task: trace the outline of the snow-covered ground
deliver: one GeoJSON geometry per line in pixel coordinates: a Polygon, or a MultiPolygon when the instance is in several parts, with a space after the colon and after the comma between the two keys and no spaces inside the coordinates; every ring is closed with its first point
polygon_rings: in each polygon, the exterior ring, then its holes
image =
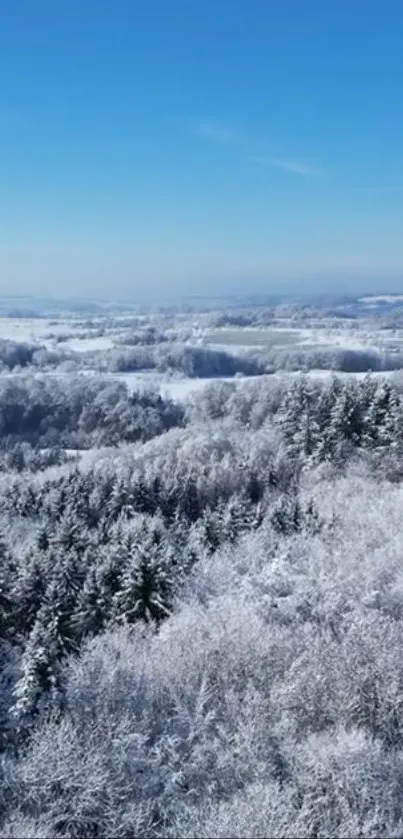
{"type": "Polygon", "coordinates": [[[336,349],[355,350],[366,350],[372,347],[376,344],[376,339],[374,335],[371,336],[357,330],[329,330],[305,329],[301,331],[301,340],[297,342],[297,346],[314,345],[332,347],[336,349]]]}
{"type": "Polygon", "coordinates": [[[359,326],[352,325],[350,321],[345,326],[333,329],[326,328],[302,327],[295,328],[291,326],[259,328],[249,327],[244,330],[240,327],[232,330],[225,327],[213,330],[206,330],[199,342],[211,349],[223,350],[229,353],[280,348],[284,350],[315,345],[319,347],[332,347],[336,349],[357,350],[366,350],[379,347],[384,344],[386,337],[385,333],[373,330],[366,330],[359,326]],[[225,341],[225,333],[232,336],[232,340],[225,341]],[[222,342],[217,342],[218,331],[222,336],[222,342]],[[241,340],[244,331],[246,340],[241,340]],[[257,341],[252,340],[254,333],[257,341]],[[284,335],[284,341],[281,336],[282,331],[284,335]]]}
{"type": "MultiPolygon", "coordinates": [[[[301,375],[300,371],[282,371],[277,373],[258,376],[241,376],[231,377],[164,379],[157,374],[152,373],[146,374],[131,373],[123,374],[108,374],[112,379],[125,381],[131,393],[145,386],[155,387],[162,395],[177,401],[185,401],[190,394],[202,391],[208,385],[215,382],[227,382],[241,387],[249,382],[256,382],[296,378],[301,375]]],[[[345,379],[352,378],[363,379],[368,373],[346,373],[327,370],[310,370],[306,375],[310,378],[326,381],[335,376],[345,379]]],[[[392,376],[397,371],[373,372],[372,376],[392,376]]]]}
{"type": "Polygon", "coordinates": [[[80,338],[82,337],[71,338],[61,344],[62,347],[79,353],[86,352],[107,350],[113,348],[114,344],[113,340],[111,338],[104,336],[89,338],[80,338]]]}
{"type": "Polygon", "coordinates": [[[243,353],[246,351],[252,352],[256,350],[261,351],[267,350],[267,346],[264,344],[255,343],[257,344],[241,344],[243,343],[235,344],[224,344],[226,343],[218,344],[212,343],[208,343],[203,346],[205,346],[212,350],[219,351],[223,351],[230,354],[234,354],[243,353]]]}
{"type": "Polygon", "coordinates": [[[0,339],[4,339],[19,342],[40,343],[44,343],[44,337],[51,333],[55,335],[62,335],[77,328],[73,320],[62,320],[55,322],[51,320],[35,318],[9,318],[5,317],[0,319],[0,339]]]}
{"type": "Polygon", "coordinates": [[[112,336],[98,337],[88,337],[88,329],[71,318],[55,321],[51,319],[7,318],[0,318],[0,339],[35,344],[64,348],[80,352],[109,349],[114,345],[112,336]],[[65,340],[58,342],[56,338],[72,335],[65,340]]]}
{"type": "MultiPolygon", "coordinates": [[[[204,344],[213,348],[238,354],[247,351],[262,350],[275,347],[275,340],[284,349],[294,350],[304,345],[361,350],[372,348],[386,348],[391,341],[398,347],[403,341],[403,330],[396,329],[393,333],[367,328],[362,324],[349,323],[346,327],[331,328],[295,327],[290,325],[263,328],[259,327],[210,329],[198,328],[204,344]],[[214,338],[219,331],[224,343],[215,343],[214,338]],[[228,335],[229,343],[225,342],[224,335],[228,335]]],[[[110,330],[104,336],[92,337],[89,325],[82,320],[68,317],[58,320],[34,318],[12,318],[0,317],[0,338],[16,341],[26,341],[60,348],[80,353],[109,350],[113,347],[116,340],[124,336],[125,330],[119,327],[110,330]],[[56,338],[60,335],[70,335],[68,339],[57,344],[56,338]]],[[[169,377],[152,370],[128,373],[113,373],[105,374],[111,379],[124,381],[131,392],[149,387],[177,401],[184,401],[190,394],[199,392],[212,382],[230,382],[241,386],[257,377],[233,377],[190,379],[176,375],[169,377]]],[[[313,378],[325,380],[336,374],[329,370],[312,370],[307,374],[313,378]]],[[[261,377],[275,379],[295,377],[300,374],[293,372],[280,372],[274,375],[261,377]]],[[[38,370],[37,376],[47,375],[66,376],[78,374],[54,371],[46,374],[38,370]]],[[[345,374],[337,372],[337,376],[363,378],[365,374],[345,374]]],[[[83,370],[81,375],[100,375],[94,371],[83,370]]],[[[96,325],[99,330],[104,322],[108,330],[106,322],[100,319],[96,325]]],[[[391,375],[390,372],[372,375],[391,375]]]]}
{"type": "Polygon", "coordinates": [[[397,303],[403,301],[403,295],[379,295],[377,296],[368,296],[360,298],[358,302],[366,304],[391,303],[397,303]]]}

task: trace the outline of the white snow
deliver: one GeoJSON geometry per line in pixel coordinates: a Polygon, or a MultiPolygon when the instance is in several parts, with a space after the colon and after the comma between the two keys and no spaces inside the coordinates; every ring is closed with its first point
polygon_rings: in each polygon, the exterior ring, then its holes
{"type": "Polygon", "coordinates": [[[360,298],[358,302],[366,304],[389,303],[399,302],[403,301],[403,295],[380,295],[376,296],[368,296],[360,298]]]}
{"type": "Polygon", "coordinates": [[[60,346],[71,350],[75,352],[82,352],[102,350],[107,350],[113,348],[114,345],[112,340],[108,337],[104,336],[88,338],[77,337],[69,339],[61,344],[60,346]]]}
{"type": "Polygon", "coordinates": [[[56,323],[46,319],[12,318],[0,318],[0,339],[4,339],[19,342],[33,342],[44,343],[43,338],[50,333],[58,336],[74,329],[74,322],[70,320],[68,321],[59,321],[56,323]]]}

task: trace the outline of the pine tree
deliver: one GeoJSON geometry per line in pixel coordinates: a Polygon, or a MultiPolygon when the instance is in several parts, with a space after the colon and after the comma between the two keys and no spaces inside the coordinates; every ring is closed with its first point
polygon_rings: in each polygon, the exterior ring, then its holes
{"type": "Polygon", "coordinates": [[[108,507],[108,512],[112,521],[115,521],[123,513],[130,515],[133,510],[134,512],[134,505],[129,497],[128,487],[124,479],[120,477],[115,481],[109,498],[108,507]]]}
{"type": "MultiPolygon", "coordinates": [[[[256,505],[261,499],[263,494],[263,487],[259,478],[255,471],[251,470],[247,476],[246,481],[246,492],[248,495],[252,504],[256,505]]],[[[270,471],[267,477],[269,485],[273,485],[273,475],[270,471]]]]}
{"type": "Polygon", "coordinates": [[[236,496],[229,501],[225,507],[222,518],[222,526],[223,538],[232,542],[236,541],[242,531],[247,530],[251,528],[255,519],[255,511],[254,507],[249,500],[245,493],[238,496],[236,496]]]}
{"type": "Polygon", "coordinates": [[[223,520],[224,516],[224,508],[222,502],[214,509],[207,508],[204,513],[202,519],[204,535],[204,542],[208,550],[212,553],[218,549],[221,544],[225,541],[225,528],[223,520]]]}
{"type": "Polygon", "coordinates": [[[278,415],[278,422],[282,431],[287,448],[291,457],[296,458],[300,456],[308,457],[313,454],[318,436],[318,430],[315,418],[315,404],[317,400],[317,395],[306,376],[301,376],[287,391],[282,405],[278,415]]]}
{"type": "Polygon", "coordinates": [[[18,576],[17,564],[7,547],[1,535],[0,536],[0,638],[2,641],[9,640],[13,637],[16,628],[15,621],[16,616],[15,611],[16,607],[15,590],[16,583],[18,576]]]}
{"type": "Polygon", "coordinates": [[[48,559],[46,554],[34,553],[25,558],[17,583],[15,590],[15,610],[14,619],[15,631],[22,639],[30,632],[45,598],[45,593],[48,582],[47,565],[48,559]]]}
{"type": "Polygon", "coordinates": [[[332,413],[342,390],[342,383],[337,377],[333,376],[331,383],[328,387],[324,387],[320,395],[317,407],[316,415],[316,419],[318,431],[313,460],[318,463],[326,461],[331,461],[334,457],[338,445],[340,441],[339,430],[336,424],[332,423],[332,413]]]}
{"type": "Polygon", "coordinates": [[[341,463],[345,460],[346,454],[346,448],[357,446],[361,444],[364,428],[362,414],[362,410],[356,389],[348,385],[344,385],[337,396],[330,412],[330,416],[329,425],[327,433],[327,446],[333,460],[341,463]]]}
{"type": "Polygon", "coordinates": [[[51,531],[49,526],[46,522],[46,524],[42,525],[38,531],[36,539],[36,543],[37,547],[40,552],[46,552],[50,546],[51,536],[51,531]]]}
{"type": "Polygon", "coordinates": [[[276,505],[270,517],[271,524],[275,531],[284,535],[290,535],[302,530],[304,522],[304,515],[302,507],[298,498],[294,493],[287,496],[282,496],[276,505]]]}
{"type": "Polygon", "coordinates": [[[73,551],[55,556],[50,554],[49,561],[49,581],[47,585],[44,600],[47,609],[51,612],[57,634],[57,643],[60,654],[64,655],[76,649],[77,645],[72,620],[78,596],[84,582],[87,564],[85,556],[81,561],[73,551]]]}
{"type": "Polygon", "coordinates": [[[198,491],[197,484],[195,480],[189,477],[184,483],[181,491],[179,505],[179,511],[184,514],[190,523],[195,523],[201,515],[201,508],[198,491]]]}
{"type": "Polygon", "coordinates": [[[402,416],[400,404],[398,396],[396,392],[386,380],[377,385],[365,415],[364,422],[365,428],[364,441],[364,445],[371,448],[378,447],[388,447],[392,445],[396,446],[400,443],[402,430],[402,416]]]}
{"type": "Polygon", "coordinates": [[[68,508],[63,515],[52,539],[53,545],[64,552],[68,552],[73,549],[82,551],[88,541],[88,534],[86,529],[76,515],[73,509],[68,508]]]}
{"type": "Polygon", "coordinates": [[[71,621],[78,644],[86,635],[95,635],[101,632],[111,615],[112,593],[107,591],[107,587],[102,585],[102,576],[99,580],[100,576],[96,567],[91,567],[87,575],[83,587],[78,593],[77,599],[71,621]]]}
{"type": "Polygon", "coordinates": [[[132,501],[133,507],[136,512],[151,514],[151,515],[155,512],[153,501],[153,495],[148,486],[144,477],[140,476],[134,484],[132,490],[132,501]]]}
{"type": "Polygon", "coordinates": [[[54,700],[60,692],[59,676],[60,672],[60,652],[57,639],[58,633],[57,618],[52,614],[52,610],[45,606],[40,611],[28,640],[22,659],[22,671],[14,690],[15,703],[10,711],[22,729],[31,727],[34,719],[41,707],[48,702],[54,700]]]}
{"type": "Polygon", "coordinates": [[[147,622],[159,622],[170,614],[171,588],[171,582],[166,565],[158,549],[153,552],[149,550],[147,552],[137,545],[133,550],[122,576],[121,587],[115,598],[115,611],[116,617],[130,623],[140,620],[147,622]]]}

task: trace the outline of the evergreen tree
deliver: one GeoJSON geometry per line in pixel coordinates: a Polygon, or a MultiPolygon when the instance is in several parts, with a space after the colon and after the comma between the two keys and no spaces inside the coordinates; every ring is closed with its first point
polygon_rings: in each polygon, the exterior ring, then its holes
{"type": "Polygon", "coordinates": [[[34,552],[24,558],[20,573],[15,588],[15,605],[14,622],[16,635],[23,640],[30,632],[45,598],[45,593],[51,571],[46,553],[34,552]]]}
{"type": "Polygon", "coordinates": [[[356,397],[355,390],[350,385],[345,385],[336,397],[330,412],[329,426],[327,436],[327,444],[332,454],[332,459],[336,462],[342,463],[345,459],[346,454],[346,446],[352,447],[360,445],[363,431],[362,416],[361,408],[359,402],[356,397]]]}
{"type": "Polygon", "coordinates": [[[222,502],[214,509],[207,508],[204,513],[202,519],[205,545],[211,553],[217,550],[221,544],[225,541],[225,526],[224,522],[225,506],[222,502]]]}
{"type": "Polygon", "coordinates": [[[179,512],[184,514],[190,523],[195,523],[201,515],[201,508],[198,491],[197,484],[195,480],[189,477],[184,483],[180,493],[179,506],[179,512]]]}
{"type": "Polygon", "coordinates": [[[270,518],[271,523],[275,531],[283,535],[287,536],[302,530],[304,519],[303,510],[299,500],[298,496],[293,493],[287,496],[282,496],[275,506],[270,518]]]}
{"type": "Polygon", "coordinates": [[[365,415],[364,422],[365,429],[364,434],[364,444],[368,447],[385,447],[393,445],[396,446],[400,443],[402,426],[402,415],[401,408],[398,396],[396,392],[387,381],[383,381],[376,388],[365,415]]]}
{"type": "Polygon", "coordinates": [[[84,526],[71,507],[68,507],[62,517],[52,538],[52,544],[63,552],[68,552],[74,550],[83,551],[88,541],[88,532],[84,526]]]}
{"type": "Polygon", "coordinates": [[[71,622],[78,643],[87,635],[95,635],[101,632],[111,615],[112,594],[112,590],[108,591],[107,585],[100,574],[98,568],[94,566],[89,570],[82,588],[78,593],[71,622]]]}
{"type": "Polygon", "coordinates": [[[50,546],[51,538],[51,530],[47,522],[39,528],[36,539],[36,543],[37,547],[40,552],[46,552],[50,546]]]}
{"type": "Polygon", "coordinates": [[[18,574],[17,564],[7,547],[5,542],[0,534],[0,640],[4,641],[13,637],[16,626],[15,619],[16,617],[15,612],[16,606],[15,591],[18,574]]]}
{"type": "Polygon", "coordinates": [[[82,560],[73,552],[49,556],[49,564],[51,571],[50,578],[46,588],[44,602],[47,608],[52,614],[54,621],[54,629],[57,635],[57,642],[59,653],[63,655],[77,648],[77,644],[72,620],[78,596],[84,582],[87,563],[85,556],[82,560]]]}
{"type": "Polygon", "coordinates": [[[40,611],[31,632],[22,658],[21,673],[14,690],[14,702],[11,711],[19,726],[23,730],[32,726],[36,714],[50,702],[55,700],[60,694],[60,650],[58,642],[58,620],[51,607],[43,606],[40,611]]]}
{"type": "Polygon", "coordinates": [[[313,460],[315,462],[331,461],[334,457],[340,442],[340,431],[337,423],[332,422],[332,413],[339,398],[342,391],[342,383],[337,377],[333,376],[331,383],[328,387],[324,387],[319,398],[316,413],[316,419],[318,431],[313,460]]]}
{"type": "Polygon", "coordinates": [[[157,548],[154,552],[144,550],[140,546],[136,546],[132,551],[122,577],[120,589],[114,599],[115,603],[114,609],[117,618],[126,622],[131,623],[141,620],[148,622],[156,621],[158,623],[170,614],[171,596],[172,585],[165,562],[157,548]]]}
{"type": "Polygon", "coordinates": [[[294,458],[313,455],[318,434],[318,430],[315,415],[314,407],[317,400],[317,394],[306,376],[301,376],[287,391],[277,419],[281,429],[290,455],[294,458]]]}

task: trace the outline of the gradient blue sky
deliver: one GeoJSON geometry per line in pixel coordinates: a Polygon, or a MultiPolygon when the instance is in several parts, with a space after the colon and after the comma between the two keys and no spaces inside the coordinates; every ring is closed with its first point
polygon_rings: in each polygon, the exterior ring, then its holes
{"type": "Polygon", "coordinates": [[[301,289],[322,283],[324,289],[403,287],[403,2],[388,0],[0,0],[0,292],[104,295],[200,293],[301,289]]]}

